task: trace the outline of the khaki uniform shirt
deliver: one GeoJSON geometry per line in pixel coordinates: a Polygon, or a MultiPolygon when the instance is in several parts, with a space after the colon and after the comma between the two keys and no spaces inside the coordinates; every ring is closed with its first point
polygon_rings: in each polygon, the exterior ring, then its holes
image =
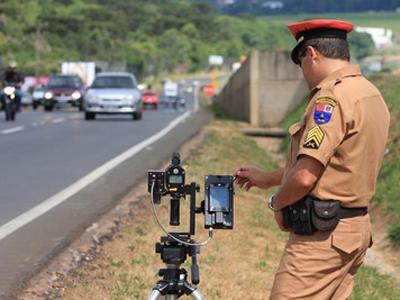
{"type": "Polygon", "coordinates": [[[374,85],[361,75],[359,67],[354,65],[349,66],[339,70],[330,75],[311,91],[308,104],[304,114],[300,121],[290,127],[289,131],[292,137],[289,160],[287,166],[286,171],[293,167],[300,155],[306,155],[318,160],[325,168],[310,195],[323,200],[333,199],[341,201],[342,206],[349,207],[367,207],[375,192],[376,182],[385,151],[385,147],[388,136],[390,115],[387,107],[380,93],[374,85]]]}

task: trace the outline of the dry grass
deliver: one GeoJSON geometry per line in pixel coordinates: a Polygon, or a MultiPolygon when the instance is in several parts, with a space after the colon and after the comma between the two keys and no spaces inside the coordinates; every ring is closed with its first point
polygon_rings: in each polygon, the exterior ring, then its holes
{"type": "MultiPolygon", "coordinates": [[[[201,281],[198,287],[207,299],[266,299],[272,284],[274,272],[277,266],[284,243],[285,235],[278,231],[273,220],[273,216],[265,205],[266,194],[257,190],[245,193],[238,189],[235,200],[235,229],[231,231],[216,231],[210,244],[202,248],[199,259],[201,281]]],[[[162,234],[152,219],[149,203],[147,211],[135,219],[111,242],[105,245],[103,250],[96,260],[88,263],[79,269],[73,285],[67,288],[64,299],[145,299],[158,279],[157,270],[164,265],[158,255],[154,253],[154,244],[162,234]]],[[[241,163],[251,163],[264,168],[273,168],[274,164],[266,156],[264,151],[257,146],[255,142],[237,133],[238,123],[217,121],[213,125],[204,145],[193,153],[190,161],[184,163],[188,177],[187,182],[194,181],[203,184],[205,174],[231,174],[241,163]],[[221,133],[218,128],[224,129],[221,133]]],[[[168,224],[169,208],[169,201],[165,198],[162,205],[157,207],[163,224],[168,224]]],[[[203,227],[202,215],[197,215],[197,241],[206,240],[207,234],[203,227]]],[[[182,228],[173,230],[186,230],[188,201],[182,201],[181,214],[182,228]]],[[[203,196],[200,192],[198,202],[203,196]]],[[[190,270],[189,265],[185,264],[186,269],[190,270]]]]}
{"type": "MultiPolygon", "coordinates": [[[[247,193],[238,190],[235,199],[235,229],[231,231],[216,231],[210,244],[203,248],[199,258],[201,281],[198,287],[207,300],[222,299],[232,300],[241,299],[268,299],[273,277],[283,249],[286,236],[278,230],[274,223],[273,216],[265,205],[266,193],[258,190],[253,190],[247,193]]],[[[152,217],[147,192],[143,189],[143,194],[136,197],[144,200],[146,209],[136,215],[112,241],[106,244],[98,257],[80,267],[72,277],[67,279],[63,299],[74,300],[80,299],[91,300],[111,299],[115,300],[146,299],[152,288],[159,279],[157,273],[159,268],[164,267],[158,255],[154,253],[154,244],[161,234],[152,217]]],[[[193,152],[189,161],[184,166],[187,171],[187,182],[192,181],[203,183],[203,176],[207,174],[231,174],[241,164],[250,163],[266,169],[274,168],[274,164],[267,156],[265,151],[258,146],[254,140],[242,136],[238,133],[244,124],[232,121],[215,121],[208,129],[209,133],[204,145],[193,152]]],[[[363,300],[400,299],[400,292],[397,281],[389,276],[379,274],[373,267],[362,267],[357,275],[355,286],[351,300],[363,300]]],[[[158,212],[164,225],[168,223],[169,209],[169,199],[164,199],[163,204],[158,207],[158,212]]],[[[181,218],[182,228],[172,228],[176,231],[186,231],[188,220],[187,201],[182,201],[181,218]]],[[[207,234],[203,227],[202,216],[198,216],[196,241],[201,241],[207,238],[207,234]]],[[[188,262],[184,267],[190,271],[188,262]]],[[[269,145],[260,144],[265,149],[269,145]]],[[[200,192],[198,202],[202,198],[200,192]]]]}

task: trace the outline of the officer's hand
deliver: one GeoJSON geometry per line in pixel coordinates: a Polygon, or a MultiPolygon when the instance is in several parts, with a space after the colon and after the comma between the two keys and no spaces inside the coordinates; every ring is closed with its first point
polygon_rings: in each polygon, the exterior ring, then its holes
{"type": "Polygon", "coordinates": [[[254,187],[263,188],[267,188],[265,179],[267,173],[254,166],[248,165],[247,166],[243,166],[239,168],[239,169],[235,171],[234,175],[236,178],[235,182],[242,188],[247,191],[251,189],[250,188],[254,187]]]}
{"type": "Polygon", "coordinates": [[[284,225],[283,219],[283,215],[281,211],[277,212],[274,212],[275,219],[277,224],[281,231],[287,232],[289,231],[284,225]]]}

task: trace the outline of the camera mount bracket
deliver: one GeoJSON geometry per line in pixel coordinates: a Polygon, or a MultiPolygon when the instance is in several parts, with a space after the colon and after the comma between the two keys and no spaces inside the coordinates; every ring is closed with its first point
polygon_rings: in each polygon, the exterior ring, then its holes
{"type": "MultiPolygon", "coordinates": [[[[192,257],[191,272],[191,280],[192,284],[196,285],[200,283],[199,268],[197,262],[197,256],[200,252],[200,247],[190,237],[195,234],[195,217],[196,213],[203,213],[202,207],[196,207],[196,192],[200,191],[199,185],[194,182],[190,184],[185,186],[184,193],[190,195],[190,227],[189,232],[170,232],[168,236],[162,236],[159,242],[155,246],[155,252],[160,254],[161,258],[167,267],[160,269],[158,273],[163,279],[157,282],[150,295],[148,300],[156,300],[163,296],[168,295],[171,300],[177,299],[183,295],[190,295],[193,299],[204,300],[204,298],[200,292],[187,281],[187,271],[179,266],[185,262],[188,256],[192,257]]],[[[173,210],[171,208],[171,218],[176,218],[176,216],[172,216],[173,210]]],[[[179,220],[179,215],[177,219],[179,220]]]]}

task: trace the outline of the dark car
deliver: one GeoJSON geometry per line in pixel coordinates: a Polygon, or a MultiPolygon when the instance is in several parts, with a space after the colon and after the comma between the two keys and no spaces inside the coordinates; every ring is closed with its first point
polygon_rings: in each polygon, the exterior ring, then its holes
{"type": "Polygon", "coordinates": [[[59,107],[69,106],[78,107],[81,112],[83,109],[83,103],[84,87],[82,81],[79,76],[75,75],[54,75],[50,77],[50,78],[44,94],[44,98],[43,103],[45,111],[51,111],[55,107],[61,108],[59,107]]]}

